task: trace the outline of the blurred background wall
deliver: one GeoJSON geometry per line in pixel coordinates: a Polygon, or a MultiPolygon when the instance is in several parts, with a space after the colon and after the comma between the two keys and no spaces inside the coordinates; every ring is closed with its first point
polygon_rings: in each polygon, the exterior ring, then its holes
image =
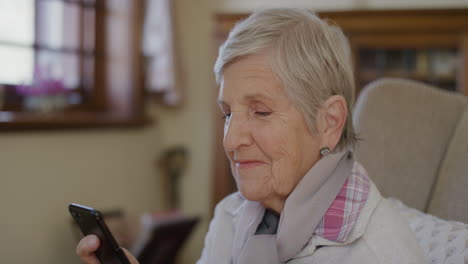
{"type": "Polygon", "coordinates": [[[203,220],[191,237],[179,259],[179,263],[194,263],[199,256],[203,245],[203,240],[211,214],[211,199],[213,120],[217,110],[213,107],[216,94],[212,69],[216,48],[213,44],[213,13],[245,13],[262,7],[305,7],[320,10],[430,8],[447,8],[468,7],[468,0],[449,0],[445,1],[429,0],[349,0],[341,1],[321,0],[317,1],[295,0],[285,1],[271,0],[175,0],[177,36],[185,87],[185,104],[180,108],[166,108],[150,102],[147,107],[150,114],[156,121],[153,125],[139,129],[43,132],[0,133],[0,175],[0,247],[1,263],[80,263],[75,254],[76,241],[71,232],[70,221],[66,206],[71,202],[87,204],[103,209],[120,207],[131,213],[162,210],[165,206],[161,184],[161,176],[154,163],[167,147],[181,144],[188,148],[190,160],[181,184],[182,208],[186,213],[200,215],[203,220]]]}

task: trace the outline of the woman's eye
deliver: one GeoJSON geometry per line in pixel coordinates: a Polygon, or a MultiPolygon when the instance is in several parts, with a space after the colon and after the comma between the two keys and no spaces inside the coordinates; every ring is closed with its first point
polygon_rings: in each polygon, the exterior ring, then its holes
{"type": "Polygon", "coordinates": [[[264,116],[268,116],[272,113],[270,112],[256,111],[255,114],[259,116],[266,117],[264,116]]]}
{"type": "Polygon", "coordinates": [[[231,115],[231,113],[227,113],[223,115],[222,118],[223,119],[229,119],[231,115]]]}

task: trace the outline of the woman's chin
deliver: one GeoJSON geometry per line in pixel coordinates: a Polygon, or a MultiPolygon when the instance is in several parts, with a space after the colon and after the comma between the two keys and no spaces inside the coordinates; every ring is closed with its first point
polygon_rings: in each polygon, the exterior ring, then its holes
{"type": "Polygon", "coordinates": [[[256,189],[248,188],[249,187],[245,188],[240,187],[239,190],[243,197],[248,200],[251,201],[261,202],[265,197],[266,196],[262,194],[260,190],[256,189]]]}

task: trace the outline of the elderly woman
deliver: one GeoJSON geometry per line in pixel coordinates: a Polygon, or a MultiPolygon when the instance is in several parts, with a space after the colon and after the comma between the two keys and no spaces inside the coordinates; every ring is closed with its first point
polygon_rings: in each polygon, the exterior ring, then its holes
{"type": "MultiPolygon", "coordinates": [[[[232,263],[236,264],[289,263],[424,263],[423,254],[406,222],[386,199],[382,197],[362,166],[354,160],[352,148],[356,140],[351,117],[354,88],[353,71],[348,42],[339,28],[328,24],[309,11],[289,9],[273,9],[256,12],[235,27],[221,48],[215,67],[216,78],[220,85],[218,102],[225,119],[224,134],[224,147],[239,191],[227,197],[217,205],[199,262],[208,264],[232,263]]],[[[76,250],[86,264],[97,263],[93,253],[99,244],[95,237],[85,237],[76,250]]]]}

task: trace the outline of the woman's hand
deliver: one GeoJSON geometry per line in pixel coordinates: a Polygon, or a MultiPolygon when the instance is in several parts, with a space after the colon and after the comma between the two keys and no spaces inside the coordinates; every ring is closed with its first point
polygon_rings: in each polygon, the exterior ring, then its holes
{"type": "MultiPolygon", "coordinates": [[[[85,264],[101,264],[97,258],[95,254],[95,251],[99,248],[100,242],[97,236],[93,235],[89,235],[81,239],[76,249],[76,253],[85,264]]],[[[131,264],[139,264],[139,263],[135,257],[129,252],[125,249],[123,249],[127,257],[131,264]]]]}

